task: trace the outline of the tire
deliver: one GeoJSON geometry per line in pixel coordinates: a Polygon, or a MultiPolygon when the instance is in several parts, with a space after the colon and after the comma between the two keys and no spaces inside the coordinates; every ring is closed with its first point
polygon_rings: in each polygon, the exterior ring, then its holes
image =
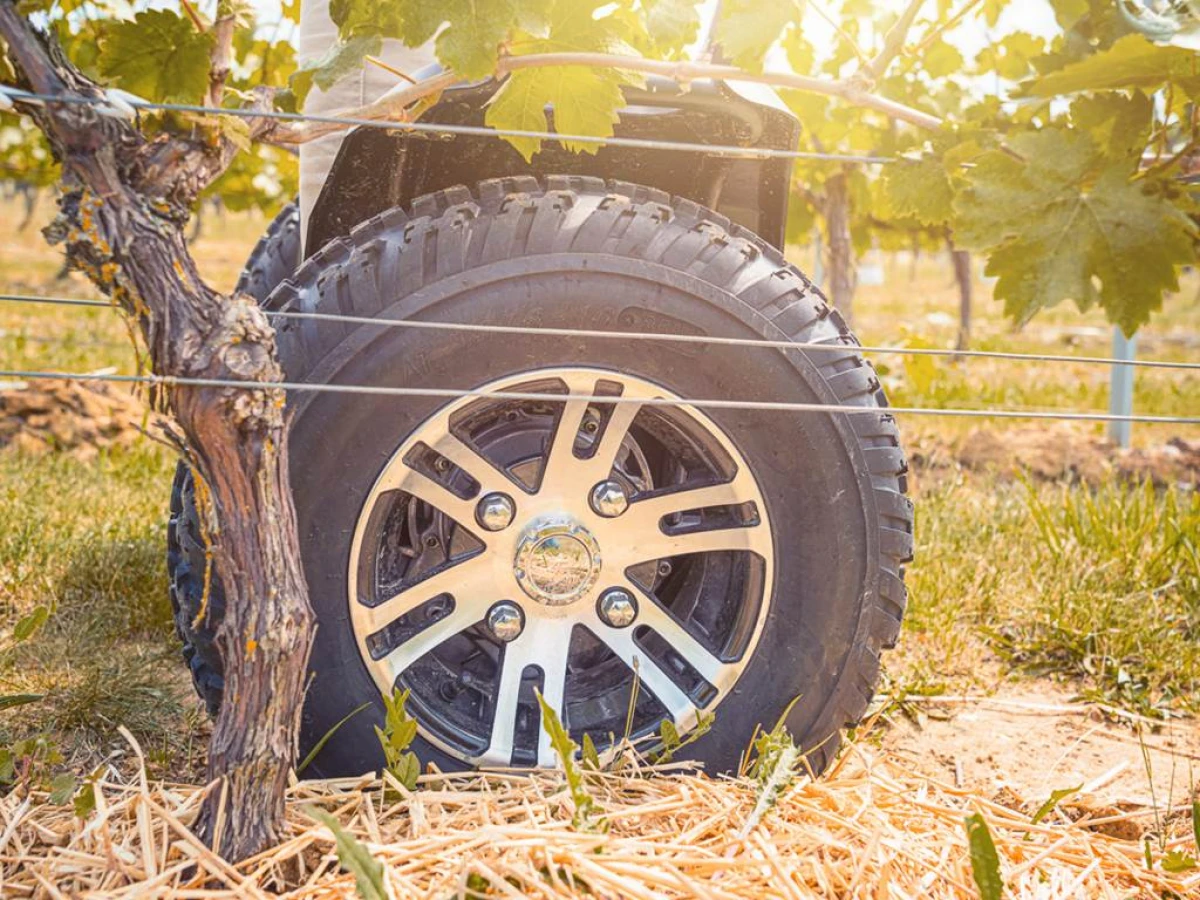
{"type": "MultiPolygon", "coordinates": [[[[800,351],[546,335],[532,336],[286,320],[278,333],[280,354],[288,379],[307,383],[471,390],[582,369],[603,385],[605,375],[683,398],[753,399],[861,406],[878,412],[842,415],[722,408],[688,412],[750,470],[756,493],[748,526],[769,525],[764,577],[742,579],[765,587],[753,638],[715,704],[715,724],[685,752],[713,771],[735,770],[756,726],[772,723],[791,703],[787,726],[818,772],[835,757],[842,727],[856,723],[868,706],[880,671],[880,651],[896,642],[906,601],[902,565],[911,558],[913,509],[905,495],[905,459],[878,380],[843,321],[812,284],[775,249],[716,213],[653,189],[583,177],[505,178],[441,192],[372,218],[310,258],[269,300],[280,309],[397,319],[707,335],[817,343],[829,349],[800,351]]],[[[298,392],[291,398],[291,470],[305,570],[319,625],[311,661],[313,677],[302,718],[302,753],[363,702],[371,705],[339,728],[317,756],[312,771],[326,777],[378,769],[383,757],[372,728],[384,720],[378,660],[361,650],[373,641],[356,636],[363,605],[385,595],[386,541],[374,556],[361,536],[386,528],[364,513],[385,489],[375,482],[424,429],[445,416],[446,398],[298,392]]],[[[447,770],[462,769],[472,755],[446,740],[440,717],[456,715],[457,693],[442,708],[414,692],[412,709],[424,728],[412,746],[420,758],[447,770]]],[[[667,559],[689,573],[749,571],[718,554],[667,559]]],[[[528,683],[542,669],[525,669],[514,696],[516,742],[533,694],[528,683]]],[[[511,762],[543,761],[534,718],[532,750],[512,745],[511,762]]],[[[715,459],[716,451],[686,449],[700,440],[686,435],[675,442],[694,458],[715,459]]],[[[421,667],[413,663],[401,675],[423,690],[421,667]]],[[[503,649],[490,695],[499,708],[503,649]]],[[[684,666],[668,677],[682,683],[695,673],[684,666]]],[[[564,697],[580,671],[564,669],[564,697]]],[[[690,617],[684,627],[696,641],[700,626],[690,617]]],[[[735,515],[733,505],[699,515],[735,515]]],[[[641,615],[658,601],[641,596],[641,615]]]]}
{"type": "MultiPolygon", "coordinates": [[[[177,634],[182,643],[184,659],[192,675],[194,685],[211,716],[215,716],[220,706],[223,688],[222,663],[214,641],[217,626],[224,615],[224,593],[215,577],[205,607],[204,582],[208,561],[195,503],[193,478],[188,467],[180,462],[173,480],[167,533],[169,594],[177,634]]],[[[270,224],[266,233],[257,243],[240,275],[234,292],[248,294],[263,306],[273,290],[297,270],[301,257],[299,207],[295,201],[283,208],[270,224]]]]}

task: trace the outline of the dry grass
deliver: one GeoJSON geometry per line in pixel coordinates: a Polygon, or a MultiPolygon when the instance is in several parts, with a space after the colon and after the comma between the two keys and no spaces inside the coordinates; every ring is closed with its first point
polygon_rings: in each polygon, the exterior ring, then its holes
{"type": "MultiPolygon", "coordinates": [[[[202,788],[147,782],[143,774],[124,779],[112,768],[95,782],[96,810],[80,820],[69,805],[51,806],[43,794],[10,794],[0,802],[0,894],[6,897],[254,897],[279,893],[296,898],[351,897],[355,892],[355,877],[340,869],[333,834],[307,813],[313,807],[328,811],[383,865],[386,889],[394,897],[611,897],[632,898],[891,897],[976,898],[964,818],[981,813],[995,841],[1004,880],[1013,898],[1196,896],[1200,873],[1166,874],[1158,863],[1147,869],[1144,847],[1099,833],[1101,823],[1055,813],[1033,826],[1028,809],[1010,794],[1001,804],[898,769],[859,744],[846,753],[836,773],[818,782],[801,776],[747,838],[737,836],[755,801],[755,783],[747,779],[713,779],[677,768],[628,774],[591,773],[589,786],[608,823],[607,833],[573,830],[569,797],[560,775],[492,772],[455,776],[425,774],[417,793],[367,779],[294,783],[289,796],[286,834],[278,846],[233,868],[213,855],[190,831],[203,795],[202,788]]],[[[1172,849],[1194,852],[1188,835],[1155,847],[1154,856],[1172,849]]]]}

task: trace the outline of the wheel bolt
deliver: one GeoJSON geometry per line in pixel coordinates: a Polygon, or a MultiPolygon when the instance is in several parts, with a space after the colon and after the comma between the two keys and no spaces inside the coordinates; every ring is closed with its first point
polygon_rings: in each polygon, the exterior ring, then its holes
{"type": "Polygon", "coordinates": [[[606,623],[615,628],[622,628],[632,624],[637,615],[637,603],[634,597],[626,590],[619,588],[615,588],[608,591],[599,599],[598,612],[600,616],[606,623]]]}
{"type": "Polygon", "coordinates": [[[486,620],[487,627],[497,639],[505,643],[513,641],[522,633],[524,625],[524,617],[519,607],[515,604],[508,601],[503,601],[496,604],[489,610],[486,620]]]}
{"type": "Polygon", "coordinates": [[[492,532],[499,531],[507,527],[513,520],[515,513],[515,504],[511,497],[502,493],[492,493],[484,496],[479,502],[476,509],[476,518],[479,524],[485,529],[492,532]]]}
{"type": "Polygon", "coordinates": [[[592,508],[598,515],[608,518],[613,518],[619,516],[627,510],[629,505],[628,498],[622,485],[618,482],[609,480],[598,484],[592,489],[590,500],[592,508]]]}

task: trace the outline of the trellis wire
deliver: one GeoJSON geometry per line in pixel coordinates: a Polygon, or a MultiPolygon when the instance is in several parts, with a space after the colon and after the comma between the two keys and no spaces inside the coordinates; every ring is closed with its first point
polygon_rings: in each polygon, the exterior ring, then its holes
{"type": "Polygon", "coordinates": [[[278,390],[319,393],[454,399],[470,397],[559,403],[573,401],[603,404],[633,403],[648,406],[758,411],[803,412],[856,415],[921,415],[937,417],[1054,420],[1097,422],[1128,422],[1150,424],[1200,425],[1200,416],[1123,415],[1065,410],[959,409],[916,407],[884,407],[750,400],[645,398],[571,393],[496,391],[481,389],[421,388],[368,385],[314,384],[284,381],[268,382],[174,376],[11,370],[0,370],[0,379],[25,380],[55,380],[83,383],[96,381],[182,387],[227,387],[242,390],[278,390]]]}
{"type": "MultiPolygon", "coordinates": [[[[612,136],[585,135],[424,122],[401,122],[319,114],[217,107],[190,104],[154,102],[139,98],[123,100],[135,109],[209,115],[223,115],[246,119],[266,118],[294,122],[312,122],[441,135],[457,135],[479,137],[514,137],[559,142],[586,143],[640,149],[701,153],[714,156],[759,159],[788,159],[821,160],[865,164],[884,164],[899,161],[893,157],[781,150],[730,145],[705,144],[612,136]]],[[[113,108],[101,97],[39,94],[5,86],[0,87],[12,100],[42,103],[67,103],[113,108]]]]}
{"type": "MultiPolygon", "coordinates": [[[[264,314],[271,318],[324,321],[383,327],[522,335],[649,341],[786,350],[806,350],[823,351],[851,349],[867,353],[958,358],[964,357],[1020,361],[1070,363],[1182,370],[1200,370],[1200,363],[1006,351],[960,350],[956,349],[835,344],[718,336],[596,330],[551,327],[461,323],[420,320],[386,319],[339,314],[273,310],[264,310],[264,314]]],[[[26,295],[0,294],[0,301],[111,309],[117,308],[109,301],[26,295]]]]}

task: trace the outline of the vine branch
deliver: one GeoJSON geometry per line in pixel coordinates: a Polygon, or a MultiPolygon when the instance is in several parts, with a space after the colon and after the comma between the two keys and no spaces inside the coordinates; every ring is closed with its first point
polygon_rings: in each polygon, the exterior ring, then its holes
{"type": "MultiPolygon", "coordinates": [[[[931,130],[942,126],[940,118],[870,92],[857,72],[850,77],[837,79],[818,78],[792,73],[754,73],[729,65],[684,61],[662,61],[616,54],[580,52],[559,52],[501,57],[495,73],[499,78],[524,69],[572,66],[620,69],[665,77],[680,83],[706,79],[755,83],[836,97],[854,105],[879,112],[891,118],[931,130]]],[[[452,72],[448,71],[414,84],[401,84],[370,104],[338,112],[337,116],[374,121],[409,121],[407,107],[457,84],[461,80],[452,72]]],[[[345,123],[312,122],[274,129],[270,142],[295,145],[307,143],[329,134],[353,127],[345,123]]],[[[895,53],[882,63],[885,68],[895,53]]],[[[880,61],[877,56],[872,66],[880,61]]]]}

